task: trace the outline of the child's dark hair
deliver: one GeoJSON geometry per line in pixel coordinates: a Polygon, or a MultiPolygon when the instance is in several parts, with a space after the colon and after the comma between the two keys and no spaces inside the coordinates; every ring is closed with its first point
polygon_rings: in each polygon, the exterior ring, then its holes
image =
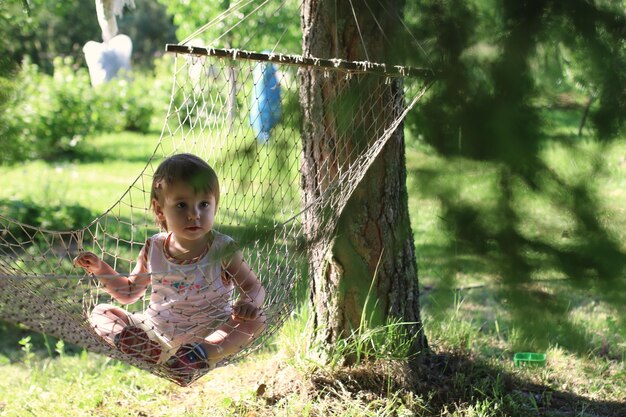
{"type": "MultiPolygon", "coordinates": [[[[181,153],[169,157],[162,161],[154,173],[152,183],[150,201],[156,200],[162,203],[163,193],[163,185],[170,185],[177,182],[182,182],[191,186],[194,192],[207,192],[213,195],[215,199],[216,209],[219,202],[220,193],[219,186],[219,180],[214,170],[202,159],[192,154],[186,153],[181,153]]],[[[163,229],[167,230],[167,226],[164,220],[160,224],[163,229]]]]}

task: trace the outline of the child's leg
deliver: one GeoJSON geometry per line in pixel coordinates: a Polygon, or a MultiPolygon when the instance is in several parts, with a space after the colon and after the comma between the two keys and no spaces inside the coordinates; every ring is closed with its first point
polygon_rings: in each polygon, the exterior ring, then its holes
{"type": "Polygon", "coordinates": [[[120,350],[125,353],[132,356],[146,361],[150,363],[157,363],[161,357],[162,347],[158,341],[151,339],[146,330],[134,324],[130,324],[121,331],[117,343],[120,350]]]}
{"type": "Polygon", "coordinates": [[[160,357],[161,351],[161,347],[159,343],[150,339],[146,332],[141,328],[134,325],[133,321],[126,311],[118,307],[107,304],[96,305],[90,316],[90,322],[96,333],[108,342],[125,353],[152,363],[156,363],[160,357]]]}
{"type": "Polygon", "coordinates": [[[172,378],[181,384],[185,386],[213,368],[221,360],[238,352],[251,343],[266,327],[266,316],[262,313],[257,319],[244,322],[238,322],[230,319],[207,337],[203,339],[199,337],[193,337],[176,352],[166,363],[172,372],[172,378]]]}
{"type": "Polygon", "coordinates": [[[115,336],[119,334],[125,327],[129,325],[129,320],[126,311],[118,307],[108,304],[98,304],[93,310],[89,319],[92,326],[96,333],[112,345],[115,345],[115,336]]]}

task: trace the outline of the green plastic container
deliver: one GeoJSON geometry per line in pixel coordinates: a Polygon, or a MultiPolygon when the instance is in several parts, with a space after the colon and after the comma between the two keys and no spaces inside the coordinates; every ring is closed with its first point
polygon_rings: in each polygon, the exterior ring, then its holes
{"type": "Polygon", "coordinates": [[[521,352],[514,355],[514,362],[516,367],[523,366],[538,366],[543,367],[546,363],[546,353],[541,353],[521,352]]]}

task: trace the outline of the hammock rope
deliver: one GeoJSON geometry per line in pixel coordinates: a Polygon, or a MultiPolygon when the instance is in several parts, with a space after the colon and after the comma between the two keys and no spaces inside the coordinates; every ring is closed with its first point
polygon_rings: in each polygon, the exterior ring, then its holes
{"type": "MultiPolygon", "coordinates": [[[[211,369],[206,366],[184,375],[169,360],[152,360],[119,346],[119,336],[107,341],[95,331],[92,314],[103,305],[115,306],[130,315],[140,313],[151,307],[151,290],[132,304],[122,305],[112,298],[102,285],[110,276],[92,276],[74,265],[71,260],[84,251],[93,252],[120,274],[130,274],[147,239],[158,233],[151,207],[150,190],[155,169],[164,158],[179,153],[191,153],[210,163],[219,176],[221,195],[214,230],[234,238],[247,264],[257,275],[266,291],[263,307],[266,329],[248,340],[236,351],[213,364],[219,366],[240,359],[266,343],[293,311],[308,268],[321,265],[323,259],[308,260],[307,246],[328,247],[337,221],[349,198],[371,164],[434,79],[430,70],[378,64],[177,44],[166,47],[175,56],[170,104],[159,140],[145,166],[111,208],[77,231],[53,231],[20,223],[0,213],[0,319],[18,323],[138,367],[182,385],[189,385],[211,369]],[[318,80],[330,80],[337,88],[326,95],[319,123],[304,127],[300,101],[304,72],[318,80]],[[256,84],[264,79],[253,75],[262,66],[272,66],[279,94],[260,94],[256,84]],[[268,137],[260,141],[252,115],[278,109],[279,118],[263,126],[268,137]],[[305,172],[306,146],[327,157],[315,172],[305,172]],[[317,176],[319,187],[312,196],[302,192],[301,185],[307,175],[317,176]],[[377,107],[393,105],[390,110],[378,113],[362,103],[371,103],[371,97],[377,97],[377,107]],[[304,222],[307,213],[314,212],[321,223],[314,228],[304,222]],[[313,129],[313,142],[302,144],[302,129],[313,129]],[[354,131],[361,135],[355,144],[354,131]],[[268,97],[280,97],[270,103],[268,97]]],[[[202,340],[217,331],[238,332],[237,328],[225,329],[228,313],[206,311],[201,329],[172,330],[175,334],[202,340]]],[[[232,305],[240,294],[230,289],[208,301],[223,306],[232,305]]],[[[228,276],[205,276],[200,290],[222,288],[228,276]]],[[[168,271],[153,271],[151,280],[165,279],[171,274],[189,274],[182,266],[168,271]]],[[[161,332],[147,321],[133,322],[148,334],[161,332]]],[[[185,362],[177,354],[186,342],[173,342],[172,360],[185,362]]],[[[206,262],[223,263],[224,255],[206,262]]]]}

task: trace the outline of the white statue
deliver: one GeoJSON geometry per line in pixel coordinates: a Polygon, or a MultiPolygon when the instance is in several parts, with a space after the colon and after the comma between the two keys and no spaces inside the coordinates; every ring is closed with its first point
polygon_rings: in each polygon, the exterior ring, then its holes
{"type": "Polygon", "coordinates": [[[89,71],[92,85],[96,86],[109,81],[116,76],[121,69],[130,70],[130,60],[133,46],[132,41],[128,36],[121,34],[118,35],[117,16],[121,16],[123,12],[124,6],[134,7],[134,0],[95,0],[97,16],[102,33],[103,42],[89,41],[84,45],[83,50],[89,71]]]}

